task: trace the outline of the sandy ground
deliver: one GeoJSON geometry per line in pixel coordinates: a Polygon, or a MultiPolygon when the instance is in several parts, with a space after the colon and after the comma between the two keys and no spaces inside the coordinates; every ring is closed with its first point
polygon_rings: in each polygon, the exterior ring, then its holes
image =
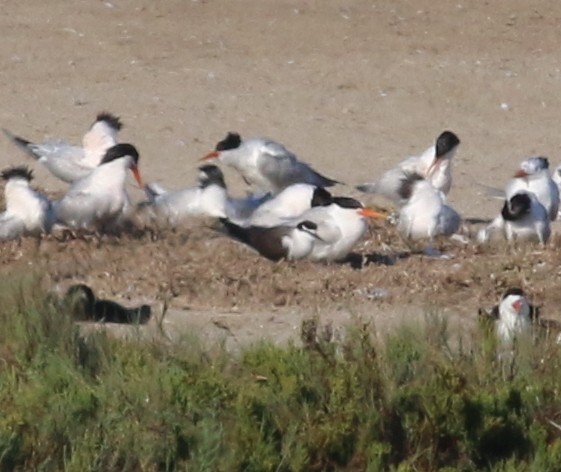
{"type": "MultiPolygon", "coordinates": [[[[76,1],[2,2],[0,59],[4,65],[0,80],[0,125],[33,140],[59,136],[77,144],[99,110],[107,110],[119,115],[126,124],[121,137],[139,147],[144,178],[172,188],[192,185],[198,159],[230,130],[246,136],[268,136],[280,141],[325,174],[347,183],[335,192],[356,195],[353,185],[373,178],[403,158],[426,149],[443,129],[452,129],[463,141],[455,159],[454,184],[448,201],[466,217],[492,218],[501,204],[484,196],[475,181],[502,187],[522,159],[533,154],[547,155],[555,166],[560,160],[557,124],[560,105],[561,61],[559,54],[561,4],[544,0],[498,0],[491,2],[431,1],[256,0],[76,1]]],[[[60,288],[75,280],[86,280],[103,295],[136,302],[168,303],[171,308],[165,321],[170,327],[185,326],[227,333],[229,328],[254,340],[264,335],[283,340],[298,329],[300,318],[318,313],[339,323],[363,315],[377,323],[429,306],[450,309],[462,319],[473,320],[476,305],[492,303],[508,283],[522,284],[542,303],[554,307],[560,255],[555,247],[542,251],[447,247],[455,257],[450,261],[431,260],[409,252],[387,227],[375,227],[357,253],[374,255],[373,262],[359,271],[349,265],[271,264],[206,228],[207,223],[195,222],[192,229],[152,236],[145,234],[118,240],[62,243],[51,239],[7,244],[1,248],[4,274],[31,265],[48,269],[47,283],[60,288]]],[[[0,167],[26,162],[35,168],[37,185],[54,192],[66,187],[1,138],[0,167]]],[[[224,169],[234,194],[245,190],[237,174],[224,169]]]]}

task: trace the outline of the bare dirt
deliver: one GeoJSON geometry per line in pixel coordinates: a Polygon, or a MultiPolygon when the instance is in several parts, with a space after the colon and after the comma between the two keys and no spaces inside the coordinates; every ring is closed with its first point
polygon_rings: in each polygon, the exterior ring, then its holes
{"type": "MultiPolygon", "coordinates": [[[[231,130],[246,136],[268,136],[283,143],[323,173],[346,183],[334,189],[339,195],[357,195],[352,186],[372,179],[401,159],[424,150],[443,129],[452,129],[463,140],[455,160],[454,181],[449,201],[465,218],[490,218],[498,212],[501,202],[487,198],[476,182],[502,187],[524,157],[535,154],[548,155],[553,167],[559,163],[558,115],[561,103],[561,60],[558,50],[561,33],[561,4],[544,0],[499,0],[490,2],[432,1],[254,0],[84,1],[3,2],[0,89],[0,125],[33,140],[59,136],[77,144],[99,110],[109,110],[126,122],[121,138],[140,149],[143,177],[174,189],[192,184],[199,159],[231,130]]],[[[283,342],[299,332],[302,317],[318,315],[323,323],[343,324],[357,317],[384,328],[423,311],[438,310],[457,321],[461,329],[472,326],[478,305],[491,305],[509,285],[522,285],[550,318],[558,318],[561,251],[556,236],[547,249],[462,246],[447,242],[441,248],[454,257],[448,260],[427,258],[404,244],[387,223],[373,227],[350,264],[270,263],[213,230],[210,221],[197,221],[177,231],[146,231],[118,238],[60,241],[53,237],[1,244],[0,254],[3,276],[31,270],[46,271],[45,286],[60,291],[76,280],[87,282],[101,295],[132,304],[150,302],[160,312],[165,302],[169,309],[163,322],[169,333],[191,330],[241,343],[266,337],[283,342]]],[[[0,167],[26,162],[35,169],[37,185],[51,192],[61,192],[66,187],[5,140],[0,140],[0,167]]],[[[224,169],[233,193],[246,191],[237,174],[224,169]]],[[[142,199],[140,191],[131,186],[134,199],[142,199]]]]}

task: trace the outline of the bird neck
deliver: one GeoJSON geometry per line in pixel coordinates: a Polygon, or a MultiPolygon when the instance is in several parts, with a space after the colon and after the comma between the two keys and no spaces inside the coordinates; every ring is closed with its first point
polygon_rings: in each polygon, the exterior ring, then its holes
{"type": "Polygon", "coordinates": [[[94,173],[89,175],[95,175],[95,177],[100,183],[100,188],[113,188],[124,187],[128,170],[130,163],[130,158],[121,158],[105,163],[104,163],[95,168],[94,173]]]}
{"type": "Polygon", "coordinates": [[[29,214],[35,211],[38,203],[38,199],[34,191],[29,186],[29,182],[22,179],[12,179],[7,182],[5,189],[6,211],[15,214],[22,216],[29,214]]]}

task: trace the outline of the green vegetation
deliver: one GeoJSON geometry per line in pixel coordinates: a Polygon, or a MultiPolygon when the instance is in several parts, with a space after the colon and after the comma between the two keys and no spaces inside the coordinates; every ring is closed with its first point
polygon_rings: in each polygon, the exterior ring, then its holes
{"type": "Polygon", "coordinates": [[[83,337],[68,315],[42,292],[33,278],[0,288],[0,471],[85,471],[338,471],[414,471],[441,470],[558,471],[561,467],[561,358],[558,347],[546,341],[524,346],[498,360],[492,339],[484,335],[468,345],[449,341],[446,324],[435,319],[422,328],[404,328],[378,342],[368,327],[358,327],[339,343],[316,340],[314,324],[307,324],[304,347],[260,344],[249,347],[239,356],[230,356],[219,347],[202,349],[192,338],[176,344],[116,339],[101,331],[83,337]]]}

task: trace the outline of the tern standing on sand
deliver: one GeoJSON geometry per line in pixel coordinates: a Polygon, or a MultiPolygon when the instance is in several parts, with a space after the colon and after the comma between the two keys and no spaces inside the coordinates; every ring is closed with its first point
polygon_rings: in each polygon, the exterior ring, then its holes
{"type": "Polygon", "coordinates": [[[89,175],[75,182],[61,200],[54,203],[54,208],[57,222],[72,228],[81,229],[95,229],[102,230],[112,228],[124,215],[124,209],[130,206],[130,200],[125,187],[126,183],[127,169],[131,170],[140,187],[142,187],[142,180],[138,169],[139,153],[132,144],[117,144],[108,150],[98,166],[89,175]]]}
{"type": "Polygon", "coordinates": [[[215,150],[204,156],[202,160],[217,159],[227,165],[236,169],[242,176],[246,183],[267,192],[277,193],[290,185],[297,183],[306,183],[321,187],[328,187],[339,183],[334,180],[326,177],[317,172],[309,165],[298,160],[295,154],[285,148],[282,144],[266,138],[257,138],[242,140],[238,133],[228,133],[227,137],[216,145],[215,150]]]}
{"type": "Polygon", "coordinates": [[[400,195],[399,191],[404,173],[411,174],[418,174],[429,182],[435,188],[445,195],[450,191],[452,180],[451,168],[452,160],[460,143],[458,136],[450,131],[444,131],[437,138],[435,143],[419,156],[413,156],[401,162],[394,168],[383,174],[377,181],[357,186],[358,190],[368,193],[373,193],[381,195],[399,205],[403,205],[405,201],[400,195]]]}
{"type": "Polygon", "coordinates": [[[18,146],[44,166],[56,177],[68,183],[74,182],[87,176],[101,161],[108,149],[117,143],[117,135],[123,126],[120,119],[112,114],[103,112],[98,114],[95,121],[83,138],[81,146],[73,146],[61,140],[53,140],[39,144],[35,144],[25,139],[15,135],[5,129],[4,133],[18,146]]]}

